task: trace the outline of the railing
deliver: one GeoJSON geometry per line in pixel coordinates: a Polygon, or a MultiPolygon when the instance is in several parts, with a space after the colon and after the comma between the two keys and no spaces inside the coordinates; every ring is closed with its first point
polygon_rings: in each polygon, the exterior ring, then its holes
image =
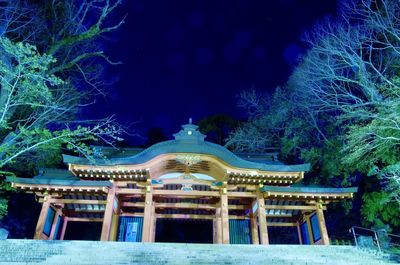
{"type": "Polygon", "coordinates": [[[381,252],[385,251],[385,252],[400,248],[400,235],[396,235],[388,233],[384,229],[380,230],[375,230],[356,226],[352,226],[349,231],[353,236],[355,245],[359,247],[363,247],[370,248],[373,246],[377,248],[381,252]]]}

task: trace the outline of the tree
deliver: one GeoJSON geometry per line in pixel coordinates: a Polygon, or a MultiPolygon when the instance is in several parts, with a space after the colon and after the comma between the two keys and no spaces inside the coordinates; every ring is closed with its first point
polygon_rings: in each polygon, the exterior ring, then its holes
{"type": "MultiPolygon", "coordinates": [[[[285,86],[275,92],[268,108],[264,108],[263,113],[255,118],[250,116],[249,121],[230,136],[228,143],[240,147],[241,141],[246,140],[258,149],[264,148],[268,139],[276,139],[275,143],[284,151],[284,159],[294,155],[312,163],[313,169],[311,176],[313,182],[322,183],[335,182],[339,185],[357,184],[360,174],[365,177],[369,174],[373,178],[377,177],[381,180],[380,187],[367,187],[364,202],[368,209],[378,209],[370,206],[378,201],[383,205],[397,201],[400,188],[398,167],[400,154],[399,144],[400,136],[399,124],[400,96],[399,68],[400,58],[400,2],[385,0],[355,0],[342,1],[337,19],[329,18],[318,24],[310,31],[304,35],[304,41],[309,45],[309,49],[293,72],[285,86]],[[371,191],[380,195],[369,196],[371,191]]],[[[394,225],[398,224],[385,217],[383,221],[394,225]]],[[[374,221],[368,217],[367,212],[363,211],[365,219],[374,221]]]]}
{"type": "Polygon", "coordinates": [[[365,173],[376,167],[385,172],[385,179],[393,179],[390,185],[381,184],[391,192],[399,191],[400,187],[396,179],[397,172],[388,172],[393,169],[392,165],[399,163],[399,145],[400,135],[399,118],[400,86],[398,74],[400,59],[400,22],[399,18],[400,6],[399,1],[388,1],[382,0],[374,1],[363,0],[357,1],[343,2],[342,19],[332,22],[327,21],[317,27],[305,37],[311,48],[291,77],[298,90],[297,95],[304,98],[302,102],[309,101],[304,106],[317,116],[321,113],[329,114],[337,119],[336,128],[343,127],[342,134],[345,139],[342,149],[344,163],[365,173]]]}
{"type": "Polygon", "coordinates": [[[108,83],[102,74],[105,62],[111,64],[119,64],[119,62],[112,62],[104,52],[104,42],[101,38],[105,34],[115,31],[124,23],[124,19],[115,21],[110,16],[121,4],[122,0],[74,0],[70,1],[56,0],[52,1],[40,0],[36,2],[14,0],[12,1],[4,1],[0,7],[0,12],[3,25],[0,29],[0,35],[8,38],[16,42],[27,42],[36,46],[39,52],[46,53],[57,59],[49,70],[53,74],[70,82],[73,86],[85,89],[85,94],[93,95],[105,93],[104,88],[108,83]]]}
{"type": "Polygon", "coordinates": [[[54,148],[57,144],[66,143],[71,148],[87,154],[88,150],[82,141],[96,138],[100,138],[106,141],[108,136],[113,138],[117,128],[112,123],[110,118],[101,123],[90,127],[79,126],[79,121],[70,120],[75,113],[77,104],[79,104],[79,97],[69,84],[54,75],[48,73],[51,65],[55,60],[52,56],[39,54],[34,46],[21,43],[13,43],[4,37],[0,42],[0,47],[2,59],[0,63],[0,129],[3,136],[3,140],[0,145],[0,168],[20,157],[34,151],[38,152],[54,148]]]}
{"type": "MultiPolygon", "coordinates": [[[[123,130],[112,117],[96,120],[77,117],[80,109],[95,102],[95,96],[105,94],[104,87],[107,83],[102,74],[102,69],[106,63],[115,64],[104,53],[101,37],[105,34],[116,30],[123,24],[124,20],[113,21],[110,16],[122,2],[120,0],[48,1],[0,1],[0,136],[0,167],[5,171],[1,175],[11,175],[10,171],[15,171],[19,162],[36,161],[59,154],[61,148],[73,150],[91,159],[94,152],[87,143],[100,140],[109,144],[119,140],[123,130]]],[[[0,194],[0,219],[6,208],[4,194],[0,194]]],[[[9,188],[1,179],[0,188],[9,188]]]]}
{"type": "Polygon", "coordinates": [[[54,61],[52,56],[39,54],[34,46],[21,43],[13,43],[8,39],[0,38],[0,53],[2,57],[0,64],[0,133],[1,137],[0,150],[0,164],[2,168],[20,158],[27,157],[34,159],[41,153],[48,153],[54,150],[59,150],[62,144],[69,149],[73,149],[90,158],[92,151],[85,141],[100,139],[111,144],[112,140],[119,140],[118,134],[122,131],[110,117],[102,121],[91,125],[87,122],[71,120],[74,116],[79,99],[76,92],[70,85],[53,74],[49,74],[49,69],[54,61]]]}

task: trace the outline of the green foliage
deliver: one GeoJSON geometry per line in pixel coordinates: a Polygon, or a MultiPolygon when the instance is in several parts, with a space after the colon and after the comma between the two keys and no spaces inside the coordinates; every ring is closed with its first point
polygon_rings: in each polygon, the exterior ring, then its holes
{"type": "MultiPolygon", "coordinates": [[[[34,46],[21,43],[14,43],[5,38],[0,38],[0,83],[1,87],[0,94],[0,167],[22,173],[21,167],[25,173],[31,168],[35,167],[59,161],[61,148],[71,149],[91,159],[93,155],[93,151],[88,142],[98,141],[99,139],[109,142],[121,140],[118,135],[120,131],[119,126],[115,125],[112,119],[106,119],[92,125],[86,124],[76,125],[80,122],[69,123],[65,119],[72,118],[77,110],[77,104],[80,99],[74,96],[78,95],[71,86],[53,74],[49,73],[55,60],[51,55],[40,54],[34,46]]],[[[0,193],[1,201],[1,214],[6,213],[6,200],[0,193]]],[[[0,191],[8,189],[4,182],[0,181],[0,191]]]]}
{"type": "MultiPolygon", "coordinates": [[[[93,157],[94,153],[89,143],[100,141],[110,144],[120,140],[121,127],[115,124],[113,117],[92,121],[81,121],[77,119],[77,114],[81,107],[92,103],[93,97],[103,92],[100,88],[106,83],[101,73],[104,63],[96,58],[103,58],[105,62],[113,64],[103,52],[99,40],[104,33],[111,32],[123,24],[123,18],[118,24],[110,24],[107,18],[121,4],[121,0],[99,1],[60,1],[40,1],[6,1],[0,5],[0,17],[2,26],[0,32],[0,168],[25,176],[34,175],[37,167],[60,164],[61,149],[70,149],[90,159],[93,157]]],[[[7,197],[10,187],[0,177],[0,217],[6,213],[7,197]]]]}
{"type": "Polygon", "coordinates": [[[0,220],[7,214],[8,204],[8,195],[10,191],[14,191],[14,188],[11,187],[10,183],[5,181],[5,177],[7,176],[11,178],[15,177],[14,173],[5,171],[0,171],[0,220]]]}
{"type": "Polygon", "coordinates": [[[367,226],[373,226],[377,228],[384,228],[388,224],[392,226],[400,226],[400,220],[398,217],[400,214],[400,209],[396,203],[391,200],[391,194],[384,192],[372,192],[370,193],[366,193],[363,197],[363,201],[364,203],[361,211],[364,218],[363,224],[367,226]]]}
{"type": "Polygon", "coordinates": [[[8,202],[8,200],[4,198],[0,198],[0,220],[7,214],[8,202]]]}
{"type": "Polygon", "coordinates": [[[310,47],[284,86],[277,89],[271,98],[261,100],[251,93],[246,94],[241,104],[257,111],[250,115],[247,123],[242,124],[228,139],[228,145],[240,151],[248,144],[249,151],[264,151],[268,143],[281,149],[283,161],[294,163],[306,161],[312,163],[312,171],[306,175],[305,181],[309,183],[328,184],[336,186],[352,186],[361,184],[368,188],[363,200],[363,214],[366,225],[375,225],[382,226],[386,223],[395,226],[400,226],[398,219],[400,196],[400,91],[399,71],[400,59],[400,23],[398,16],[400,9],[400,1],[354,1],[343,1],[338,18],[324,21],[317,25],[303,37],[310,47]]]}

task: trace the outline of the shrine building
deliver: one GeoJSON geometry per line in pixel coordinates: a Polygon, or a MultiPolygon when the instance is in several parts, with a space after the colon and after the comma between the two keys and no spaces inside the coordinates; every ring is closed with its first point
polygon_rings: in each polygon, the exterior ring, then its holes
{"type": "MultiPolygon", "coordinates": [[[[333,188],[309,187],[299,184],[310,167],[310,164],[286,165],[278,161],[276,153],[250,154],[235,154],[222,146],[206,141],[205,136],[199,132],[198,127],[190,122],[174,135],[175,139],[158,143],[146,149],[123,149],[101,148],[102,154],[93,159],[67,155],[63,155],[64,163],[68,165],[68,170],[43,169],[35,178],[8,178],[13,187],[36,195],[42,206],[35,232],[34,238],[46,240],[63,240],[72,222],[99,222],[101,226],[100,241],[157,242],[156,235],[157,225],[163,220],[207,221],[210,225],[210,234],[213,243],[224,244],[269,244],[268,227],[292,227],[298,237],[299,244],[329,244],[329,237],[325,222],[324,213],[329,203],[352,198],[356,188],[333,188]]],[[[164,230],[169,228],[164,224],[164,230]]]]}

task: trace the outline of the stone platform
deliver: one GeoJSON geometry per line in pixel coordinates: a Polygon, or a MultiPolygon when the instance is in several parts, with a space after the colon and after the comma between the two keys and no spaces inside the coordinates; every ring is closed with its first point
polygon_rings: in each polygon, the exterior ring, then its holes
{"type": "Polygon", "coordinates": [[[92,265],[129,264],[172,264],[183,265],[187,264],[200,265],[210,264],[214,265],[237,264],[268,264],[279,265],[283,264],[304,265],[318,264],[325,265],[335,265],[339,264],[356,265],[395,264],[375,253],[361,250],[350,246],[316,246],[294,245],[272,245],[268,246],[252,245],[220,245],[198,244],[152,243],[107,242],[89,241],[51,241],[29,240],[0,240],[0,264],[20,265],[42,264],[55,265],[78,264],[92,265]]]}

